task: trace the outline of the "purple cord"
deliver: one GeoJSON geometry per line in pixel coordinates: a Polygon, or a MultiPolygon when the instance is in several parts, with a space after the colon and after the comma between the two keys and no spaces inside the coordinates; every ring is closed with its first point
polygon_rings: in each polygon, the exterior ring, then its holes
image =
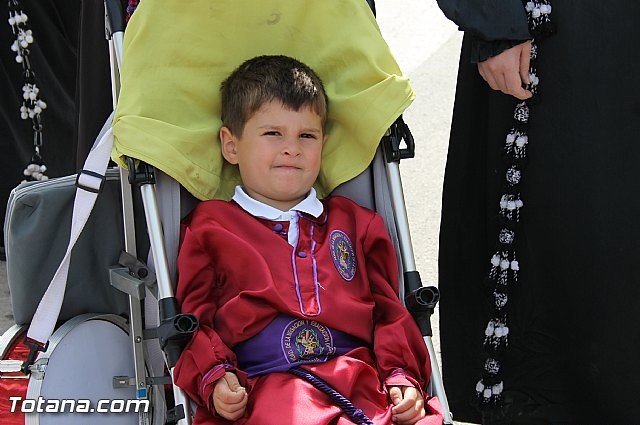
{"type": "Polygon", "coordinates": [[[294,367],[287,371],[311,383],[315,387],[328,395],[337,406],[341,408],[348,417],[356,424],[373,425],[374,424],[361,409],[357,408],[345,397],[320,378],[300,367],[294,367]]]}

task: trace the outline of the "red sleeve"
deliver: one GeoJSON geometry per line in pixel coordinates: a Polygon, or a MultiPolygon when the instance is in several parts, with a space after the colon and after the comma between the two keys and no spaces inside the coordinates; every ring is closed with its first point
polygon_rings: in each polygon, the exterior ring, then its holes
{"type": "Polygon", "coordinates": [[[381,217],[376,214],[369,224],[364,241],[364,254],[368,276],[375,304],[373,313],[374,327],[374,351],[380,376],[386,385],[414,385],[418,383],[421,390],[425,389],[430,377],[430,364],[429,355],[418,327],[413,318],[400,301],[398,295],[398,269],[395,251],[381,217]]]}
{"type": "MultiPolygon", "coordinates": [[[[183,351],[175,367],[175,382],[182,389],[199,405],[206,406],[212,411],[211,398],[215,381],[224,375],[226,370],[235,368],[237,364],[235,354],[220,338],[213,325],[213,319],[217,308],[216,301],[219,297],[219,289],[216,284],[216,275],[211,263],[212,255],[202,244],[198,232],[187,226],[183,228],[183,238],[178,258],[178,268],[179,276],[176,296],[182,312],[194,314],[199,319],[199,327],[183,351]]],[[[200,227],[200,233],[204,232],[200,227]]]]}

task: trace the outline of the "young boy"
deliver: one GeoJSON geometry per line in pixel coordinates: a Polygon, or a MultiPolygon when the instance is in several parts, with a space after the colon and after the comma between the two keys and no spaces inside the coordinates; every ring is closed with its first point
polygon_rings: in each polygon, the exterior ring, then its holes
{"type": "Polygon", "coordinates": [[[396,255],[380,216],[340,196],[319,201],[312,187],[319,173],[322,148],[326,138],[327,98],[321,81],[313,71],[299,61],[283,56],[259,56],[240,65],[222,85],[222,122],[220,136],[223,158],[239,167],[243,186],[237,187],[232,202],[212,201],[202,202],[184,222],[182,243],[178,260],[179,276],[177,295],[183,311],[197,315],[201,326],[183,352],[175,368],[176,383],[199,405],[193,424],[228,424],[283,425],[350,424],[363,413],[376,424],[441,424],[437,400],[428,400],[423,390],[429,379],[429,357],[416,324],[399,302],[396,255]],[[344,410],[316,384],[307,379],[320,378],[351,403],[344,410]]]}

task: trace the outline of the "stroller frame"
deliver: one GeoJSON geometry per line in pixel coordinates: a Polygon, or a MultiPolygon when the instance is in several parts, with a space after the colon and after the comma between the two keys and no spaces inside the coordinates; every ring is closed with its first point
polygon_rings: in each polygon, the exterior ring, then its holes
{"type": "MultiPolygon", "coordinates": [[[[130,334],[133,350],[135,377],[129,379],[127,384],[135,386],[138,400],[148,398],[148,386],[167,383],[167,379],[147,376],[145,347],[143,341],[150,338],[158,338],[163,351],[166,364],[172,381],[174,367],[180,354],[182,343],[197,327],[197,320],[189,314],[181,314],[175,298],[172,279],[156,190],[156,178],[154,168],[140,161],[136,167],[133,159],[128,158],[129,171],[120,168],[123,208],[125,251],[135,257],[136,249],[132,187],[139,188],[143,205],[155,276],[157,282],[159,327],[144,331],[141,302],[145,297],[145,282],[142,278],[147,272],[140,273],[139,268],[133,276],[131,268],[113,268],[110,272],[112,286],[130,295],[130,334]]],[[[387,179],[389,184],[390,201],[397,234],[403,273],[404,286],[400,290],[402,300],[418,324],[431,359],[430,393],[437,396],[443,408],[443,424],[453,424],[432,339],[433,334],[430,319],[439,298],[437,287],[423,287],[415,262],[399,167],[400,160],[414,157],[414,139],[400,116],[386,133],[381,142],[387,179]],[[407,148],[400,148],[403,140],[407,148]]],[[[104,0],[106,20],[106,36],[109,43],[113,96],[115,109],[119,91],[119,72],[122,62],[124,19],[120,2],[116,0],[104,0]]],[[[179,387],[173,385],[174,409],[168,413],[167,421],[183,425],[191,424],[189,399],[179,387]]],[[[149,423],[150,417],[141,415],[141,423],[149,423]]],[[[373,0],[366,1],[375,13],[375,6],[373,0]]]]}

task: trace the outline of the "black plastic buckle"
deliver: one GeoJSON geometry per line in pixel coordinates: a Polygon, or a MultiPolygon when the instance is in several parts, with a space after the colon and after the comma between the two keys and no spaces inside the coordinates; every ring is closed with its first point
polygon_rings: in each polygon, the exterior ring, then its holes
{"type": "Polygon", "coordinates": [[[383,138],[382,146],[385,159],[387,163],[398,162],[402,159],[414,158],[415,154],[415,142],[409,128],[406,124],[400,115],[390,127],[387,133],[383,138]],[[400,147],[403,139],[406,145],[404,149],[400,147]]]}
{"type": "Polygon", "coordinates": [[[103,189],[106,180],[106,176],[97,173],[89,170],[81,170],[77,175],[75,185],[79,188],[89,192],[96,193],[100,193],[103,189]],[[100,179],[100,186],[96,189],[92,187],[86,186],[79,182],[80,176],[83,174],[100,179]]]}
{"type": "Polygon", "coordinates": [[[29,347],[29,352],[26,359],[22,364],[21,368],[21,372],[26,375],[30,375],[30,367],[34,362],[38,352],[40,351],[44,352],[47,351],[49,344],[49,340],[44,346],[39,343],[26,337],[23,344],[29,347]]]}

